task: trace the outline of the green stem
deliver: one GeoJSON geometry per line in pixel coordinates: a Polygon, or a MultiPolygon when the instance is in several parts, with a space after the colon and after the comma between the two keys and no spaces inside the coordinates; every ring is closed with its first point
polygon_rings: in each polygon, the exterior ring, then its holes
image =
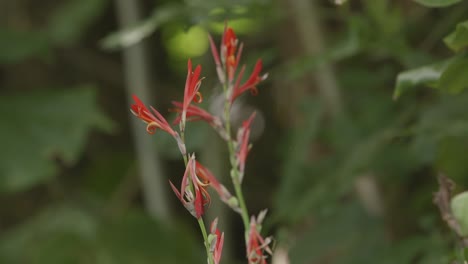
{"type": "MultiPolygon", "coordinates": [[[[205,224],[202,217],[198,218],[200,219],[197,219],[201,232],[203,236],[205,248],[206,249],[207,259],[208,264],[213,264],[213,259],[211,254],[210,251],[207,233],[205,224]]],[[[185,145],[185,131],[180,131],[181,133],[181,139],[184,145],[185,145]]],[[[188,161],[188,156],[186,153],[183,157],[185,166],[187,167],[188,161]]],[[[190,182],[190,184],[189,188],[194,192],[193,182],[190,182]]]]}
{"type": "Polygon", "coordinates": [[[240,207],[241,211],[241,215],[243,222],[246,233],[249,228],[249,217],[248,211],[243,194],[240,181],[239,182],[240,177],[240,173],[236,162],[234,142],[231,135],[230,112],[230,104],[227,92],[227,86],[225,83],[223,86],[224,92],[226,96],[224,111],[225,126],[227,137],[227,143],[229,151],[230,161],[232,168],[232,172],[231,177],[234,187],[236,196],[238,200],[240,207]]]}
{"type": "Polygon", "coordinates": [[[208,264],[212,264],[213,263],[213,259],[211,255],[208,240],[208,238],[205,225],[203,220],[204,219],[200,217],[198,220],[198,223],[204,239],[204,242],[207,256],[207,260],[208,264]]]}

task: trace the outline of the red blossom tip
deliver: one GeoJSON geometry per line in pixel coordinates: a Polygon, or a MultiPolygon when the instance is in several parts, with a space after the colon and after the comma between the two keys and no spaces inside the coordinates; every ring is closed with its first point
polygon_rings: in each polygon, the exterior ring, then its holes
{"type": "Polygon", "coordinates": [[[132,104],[130,109],[133,114],[147,124],[147,129],[146,127],[147,132],[151,134],[155,133],[158,128],[165,131],[174,137],[178,134],[174,131],[166,120],[157,110],[150,106],[151,112],[148,109],[140,99],[136,95],[132,95],[135,104],[132,104]]]}
{"type": "Polygon", "coordinates": [[[243,93],[248,90],[250,90],[252,94],[256,95],[258,92],[256,85],[267,78],[267,74],[261,75],[259,74],[261,73],[263,64],[261,59],[257,60],[257,61],[253,70],[247,81],[244,84],[240,85],[240,81],[242,77],[242,75],[244,71],[244,66],[241,70],[241,72],[238,76],[232,93],[230,99],[231,103],[239,96],[243,93]]]}

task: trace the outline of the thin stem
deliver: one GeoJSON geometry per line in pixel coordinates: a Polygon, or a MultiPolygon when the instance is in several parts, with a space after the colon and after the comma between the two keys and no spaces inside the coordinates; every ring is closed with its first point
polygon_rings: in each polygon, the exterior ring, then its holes
{"type": "MultiPolygon", "coordinates": [[[[213,264],[213,259],[211,254],[210,251],[207,233],[205,224],[202,217],[201,217],[197,219],[201,232],[202,233],[205,247],[207,256],[207,260],[208,264],[213,264]]],[[[185,130],[181,130],[180,132],[181,136],[181,140],[184,145],[184,149],[185,147],[185,130]]],[[[188,163],[188,159],[187,154],[183,154],[184,163],[187,168],[188,163]]],[[[194,187],[192,182],[190,182],[190,186],[189,187],[192,191],[193,192],[194,191],[194,187]]]]}
{"type": "Polygon", "coordinates": [[[205,225],[203,220],[204,219],[200,217],[198,220],[198,223],[204,239],[204,242],[207,256],[207,260],[208,264],[212,264],[213,263],[213,259],[211,255],[208,240],[208,238],[205,225]]]}
{"type": "MultiPolygon", "coordinates": [[[[186,149],[185,140],[185,131],[183,130],[182,129],[180,133],[181,135],[181,140],[184,145],[185,150],[186,149]]],[[[185,166],[187,166],[188,161],[187,158],[187,153],[184,154],[183,152],[182,154],[185,166]]]]}
{"type": "Polygon", "coordinates": [[[231,135],[230,114],[230,104],[227,91],[227,86],[225,83],[223,86],[224,92],[226,96],[224,112],[225,125],[227,136],[227,143],[229,151],[230,161],[232,168],[232,172],[231,176],[235,191],[241,210],[241,215],[246,233],[249,227],[249,223],[248,210],[244,198],[241,187],[240,180],[239,182],[240,175],[238,167],[236,163],[234,142],[231,135]]]}

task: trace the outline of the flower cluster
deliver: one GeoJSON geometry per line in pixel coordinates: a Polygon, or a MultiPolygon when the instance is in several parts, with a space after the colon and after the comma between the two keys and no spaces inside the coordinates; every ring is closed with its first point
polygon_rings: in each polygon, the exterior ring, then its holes
{"type": "Polygon", "coordinates": [[[183,102],[173,101],[174,110],[177,114],[173,124],[179,126],[179,131],[174,130],[170,123],[152,106],[149,110],[137,96],[133,95],[135,103],[131,105],[131,112],[146,124],[146,129],[149,134],[154,134],[158,129],[166,132],[175,139],[184,160],[186,168],[179,189],[170,180],[169,183],[176,196],[184,206],[198,221],[204,237],[208,260],[208,264],[218,264],[221,258],[224,236],[217,227],[218,218],[212,222],[208,236],[203,221],[203,216],[207,206],[211,203],[211,198],[208,190],[209,186],[215,191],[221,200],[242,217],[246,234],[246,257],[250,263],[266,263],[264,252],[271,254],[271,250],[268,246],[270,238],[263,239],[260,233],[261,223],[265,215],[264,211],[256,218],[252,216],[249,223],[248,211],[242,194],[241,185],[244,176],[246,160],[251,147],[249,142],[251,125],[255,117],[255,112],[246,120],[238,130],[236,137],[231,136],[230,119],[230,109],[233,103],[240,95],[249,90],[253,94],[257,94],[257,85],[266,78],[268,74],[261,74],[262,68],[262,60],[257,61],[249,78],[242,84],[242,79],[246,68],[245,65],[238,69],[244,44],[240,43],[233,29],[227,26],[223,34],[219,50],[216,47],[213,38],[209,37],[212,52],[216,66],[217,75],[225,93],[225,109],[223,117],[220,112],[214,115],[194,104],[202,102],[202,96],[200,90],[203,78],[201,77],[202,66],[198,65],[193,69],[192,62],[189,58],[187,65],[187,74],[184,91],[183,102]],[[185,140],[186,125],[187,121],[204,121],[217,131],[226,142],[230,153],[230,159],[232,167],[231,174],[236,195],[232,195],[224,185],[220,183],[210,170],[197,161],[194,154],[187,154],[185,140]]]}
{"type": "Polygon", "coordinates": [[[226,27],[223,34],[221,45],[218,53],[213,39],[210,35],[210,45],[215,62],[219,80],[225,86],[227,78],[227,96],[231,105],[236,98],[248,90],[251,90],[252,94],[256,95],[258,91],[256,87],[259,83],[267,78],[268,74],[260,75],[262,70],[262,60],[258,59],[252,72],[247,81],[242,84],[241,83],[245,70],[245,65],[243,65],[236,78],[235,76],[240,60],[243,48],[242,42],[237,49],[239,42],[233,29],[229,27],[226,27]],[[221,54],[221,60],[219,55],[219,54],[221,54]]]}

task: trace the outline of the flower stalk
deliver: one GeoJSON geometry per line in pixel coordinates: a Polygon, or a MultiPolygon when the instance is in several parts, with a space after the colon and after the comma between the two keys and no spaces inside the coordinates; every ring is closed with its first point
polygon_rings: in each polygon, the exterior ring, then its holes
{"type": "Polygon", "coordinates": [[[192,72],[192,62],[189,58],[187,65],[187,76],[185,84],[183,102],[172,101],[175,109],[171,109],[178,114],[173,124],[179,126],[179,131],[174,130],[162,115],[151,106],[149,110],[137,96],[133,96],[135,103],[131,107],[131,112],[145,123],[147,132],[153,134],[159,130],[166,132],[175,139],[185,164],[185,170],[179,189],[169,180],[170,186],[178,199],[191,215],[196,218],[202,234],[206,251],[208,264],[219,264],[221,258],[224,236],[217,228],[217,217],[212,223],[208,234],[203,217],[206,208],[211,202],[211,198],[207,188],[211,187],[215,190],[220,199],[232,209],[240,214],[244,227],[246,250],[246,257],[249,264],[258,263],[266,264],[265,252],[271,255],[271,251],[268,245],[272,239],[260,237],[261,224],[267,212],[261,212],[258,217],[249,217],[249,213],[242,189],[242,185],[247,157],[251,147],[250,142],[250,127],[255,117],[255,112],[245,121],[233,137],[231,125],[231,108],[236,99],[248,90],[253,94],[259,93],[256,86],[268,76],[265,74],[261,75],[262,67],[262,61],[258,59],[252,72],[243,84],[242,79],[245,69],[243,65],[238,73],[238,68],[244,44],[240,43],[231,27],[225,27],[220,47],[219,54],[211,35],[209,39],[219,80],[222,85],[224,94],[224,110],[220,117],[212,114],[201,108],[191,103],[201,103],[202,97],[200,90],[202,80],[201,73],[202,67],[198,64],[192,72]],[[225,186],[220,183],[210,170],[197,161],[194,154],[187,153],[185,141],[186,125],[187,121],[203,121],[210,125],[226,142],[229,152],[229,159],[231,167],[230,173],[235,195],[231,194],[225,186]]]}

